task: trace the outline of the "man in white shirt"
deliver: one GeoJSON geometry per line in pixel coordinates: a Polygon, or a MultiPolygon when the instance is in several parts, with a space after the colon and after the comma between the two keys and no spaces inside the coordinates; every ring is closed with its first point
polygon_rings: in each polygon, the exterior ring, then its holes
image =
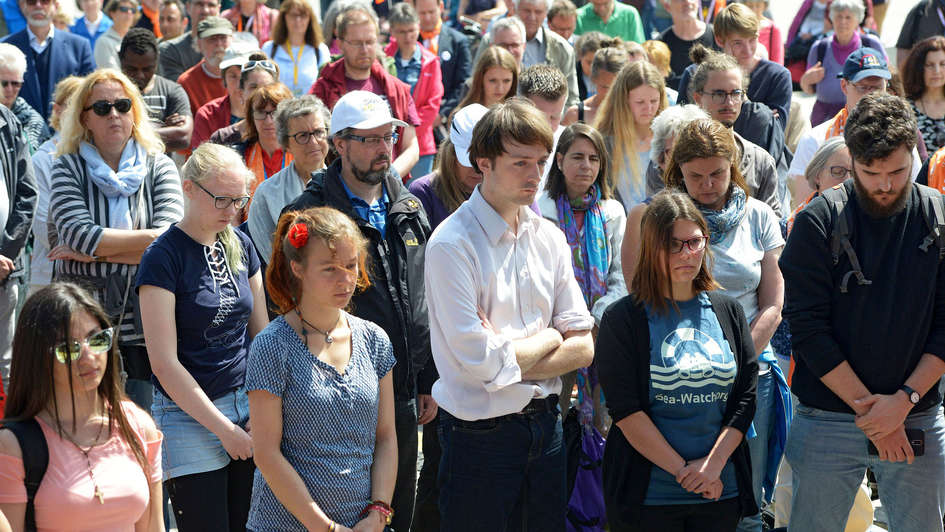
{"type": "Polygon", "coordinates": [[[433,395],[441,409],[440,511],[444,530],[459,531],[507,530],[564,531],[566,510],[565,459],[558,405],[562,374],[590,364],[593,358],[592,320],[574,276],[569,247],[559,229],[527,208],[534,202],[543,167],[552,147],[552,132],[545,117],[531,103],[516,98],[493,107],[476,125],[469,151],[470,159],[484,179],[466,202],[437,228],[426,247],[425,281],[433,355],[440,377],[433,386],[433,395]]]}

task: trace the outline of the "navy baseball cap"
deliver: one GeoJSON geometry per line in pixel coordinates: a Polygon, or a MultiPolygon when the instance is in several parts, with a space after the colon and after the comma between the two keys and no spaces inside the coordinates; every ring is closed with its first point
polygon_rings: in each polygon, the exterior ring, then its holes
{"type": "Polygon", "coordinates": [[[850,54],[846,60],[841,73],[836,76],[842,78],[854,83],[868,77],[879,77],[887,80],[891,79],[891,74],[888,68],[886,60],[881,52],[869,47],[861,47],[850,54]]]}

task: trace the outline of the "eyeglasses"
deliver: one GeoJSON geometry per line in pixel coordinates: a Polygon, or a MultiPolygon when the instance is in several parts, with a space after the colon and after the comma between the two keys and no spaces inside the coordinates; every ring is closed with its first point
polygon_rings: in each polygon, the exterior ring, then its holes
{"type": "Polygon", "coordinates": [[[116,10],[122,13],[126,13],[127,14],[136,12],[134,8],[129,6],[120,6],[116,8],[116,10]]]}
{"type": "Polygon", "coordinates": [[[302,12],[293,12],[287,14],[285,18],[299,20],[304,20],[309,18],[309,14],[302,12]]]}
{"type": "Polygon", "coordinates": [[[3,88],[7,88],[11,86],[14,88],[18,89],[22,87],[23,83],[22,81],[6,80],[0,80],[0,84],[3,88]]]}
{"type": "Polygon", "coordinates": [[[321,141],[327,139],[327,130],[323,128],[319,128],[311,131],[304,131],[291,135],[290,136],[300,145],[304,145],[308,143],[311,138],[321,141]]]}
{"type": "Polygon", "coordinates": [[[258,121],[264,121],[262,120],[272,119],[276,110],[267,111],[263,110],[253,109],[253,118],[258,121]]]}
{"type": "Polygon", "coordinates": [[[379,146],[382,142],[389,145],[393,145],[397,142],[399,137],[397,133],[395,132],[391,134],[382,136],[374,136],[368,137],[351,134],[347,135],[346,138],[357,141],[363,144],[374,147],[379,146]]]}
{"type": "Polygon", "coordinates": [[[739,102],[744,98],[745,90],[737,89],[730,92],[722,91],[721,90],[709,92],[702,91],[702,94],[710,96],[713,102],[717,104],[724,104],[730,99],[734,102],[739,102]]]}
{"type": "Polygon", "coordinates": [[[708,237],[702,236],[703,237],[698,237],[687,240],[681,240],[673,238],[670,243],[669,248],[670,253],[675,254],[682,252],[683,248],[687,247],[691,253],[702,251],[705,248],[708,237]]]}
{"type": "Polygon", "coordinates": [[[252,60],[244,64],[241,69],[241,73],[249,72],[257,68],[261,68],[270,72],[274,74],[278,74],[277,68],[275,64],[267,60],[252,60]]]}
{"type": "Polygon", "coordinates": [[[92,334],[81,341],[73,340],[61,343],[53,348],[53,352],[56,358],[59,363],[65,364],[68,359],[75,361],[79,359],[81,355],[81,346],[86,345],[93,354],[100,354],[106,352],[112,347],[114,338],[114,328],[108,328],[92,334]]]}
{"type": "Polygon", "coordinates": [[[845,178],[852,173],[852,169],[842,166],[831,166],[829,169],[831,176],[835,178],[845,178]]]}
{"type": "Polygon", "coordinates": [[[869,94],[876,91],[885,91],[886,87],[885,81],[877,85],[850,84],[861,94],[864,95],[869,94]]]}
{"type": "Polygon", "coordinates": [[[128,113],[132,107],[132,103],[131,99],[126,98],[116,100],[113,102],[109,102],[105,100],[100,100],[85,108],[83,111],[91,110],[96,114],[103,117],[109,115],[112,108],[113,108],[122,114],[128,113]]]}
{"type": "Polygon", "coordinates": [[[250,196],[240,196],[236,197],[218,196],[213,194],[201,185],[195,181],[192,181],[195,185],[209,195],[214,201],[215,208],[222,210],[226,209],[231,205],[235,205],[237,209],[241,209],[245,207],[250,200],[250,196]]]}
{"type": "Polygon", "coordinates": [[[26,5],[31,6],[40,4],[43,5],[49,5],[51,4],[53,0],[25,0],[26,5]]]}

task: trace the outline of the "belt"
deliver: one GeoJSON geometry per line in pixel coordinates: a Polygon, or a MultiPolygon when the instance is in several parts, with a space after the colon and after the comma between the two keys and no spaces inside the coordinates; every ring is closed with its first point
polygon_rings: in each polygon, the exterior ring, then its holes
{"type": "Polygon", "coordinates": [[[552,394],[546,397],[532,399],[521,411],[516,414],[521,415],[528,415],[538,413],[555,412],[558,407],[559,397],[557,394],[552,394]]]}

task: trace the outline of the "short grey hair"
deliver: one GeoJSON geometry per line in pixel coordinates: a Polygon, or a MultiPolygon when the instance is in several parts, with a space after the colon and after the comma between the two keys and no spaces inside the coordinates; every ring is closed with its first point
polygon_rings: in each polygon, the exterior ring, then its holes
{"type": "Polygon", "coordinates": [[[370,14],[376,23],[378,23],[378,19],[369,0],[334,0],[329,7],[325,15],[323,25],[323,36],[329,44],[334,37],[334,31],[339,15],[356,8],[361,8],[370,14]]]}
{"type": "Polygon", "coordinates": [[[834,15],[842,11],[848,11],[852,13],[858,24],[862,21],[865,13],[865,8],[862,0],[833,0],[830,5],[829,16],[831,22],[834,22],[834,15]]]}
{"type": "Polygon", "coordinates": [[[676,135],[687,125],[691,122],[698,120],[711,118],[706,111],[694,104],[687,104],[668,107],[660,113],[652,120],[650,128],[654,134],[651,141],[650,160],[657,161],[664,150],[668,139],[676,135]]]}
{"type": "Polygon", "coordinates": [[[547,11],[551,9],[552,0],[514,0],[514,4],[517,11],[521,2],[532,3],[544,3],[547,11]]]}
{"type": "Polygon", "coordinates": [[[27,68],[27,60],[25,54],[17,47],[8,43],[0,43],[0,68],[8,69],[16,73],[21,77],[24,75],[27,68]]]}
{"type": "Polygon", "coordinates": [[[277,137],[280,144],[283,148],[288,148],[289,142],[289,123],[291,119],[315,114],[321,117],[326,131],[330,126],[331,119],[330,112],[321,99],[313,95],[305,95],[295,98],[284,100],[278,104],[275,113],[275,120],[277,131],[277,137]]]}
{"type": "Polygon", "coordinates": [[[846,147],[846,143],[844,137],[840,136],[834,136],[824,142],[816,152],[808,164],[805,170],[804,176],[813,191],[818,189],[817,179],[821,172],[825,169],[830,158],[837,152],[846,147]]]}
{"type": "Polygon", "coordinates": [[[524,24],[518,17],[513,16],[511,17],[505,17],[500,19],[495,22],[491,31],[490,32],[490,40],[495,44],[495,36],[502,30],[512,29],[518,32],[522,37],[523,43],[526,38],[526,32],[524,24]]]}
{"type": "Polygon", "coordinates": [[[391,27],[402,25],[420,24],[419,18],[415,10],[412,5],[406,2],[401,2],[394,5],[391,9],[387,19],[391,27]]]}

